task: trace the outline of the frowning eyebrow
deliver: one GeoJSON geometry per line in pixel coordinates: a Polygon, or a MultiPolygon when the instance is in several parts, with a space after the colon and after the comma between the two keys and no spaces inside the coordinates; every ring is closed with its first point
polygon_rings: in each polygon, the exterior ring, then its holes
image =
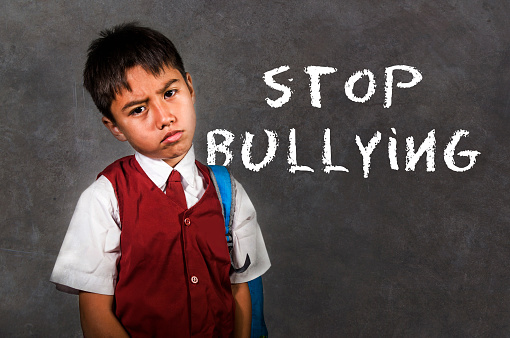
{"type": "MultiPolygon", "coordinates": [[[[129,108],[133,106],[139,105],[147,102],[149,100],[147,99],[144,99],[140,100],[134,100],[127,103],[122,107],[122,111],[124,111],[129,108]]],[[[178,79],[171,79],[164,84],[161,89],[159,89],[156,93],[160,95],[166,92],[171,85],[180,80],[178,79]]]]}
{"type": "Polygon", "coordinates": [[[178,79],[172,79],[170,80],[164,84],[164,85],[157,93],[161,95],[162,94],[166,92],[168,88],[169,87],[174,83],[180,80],[178,79]]]}

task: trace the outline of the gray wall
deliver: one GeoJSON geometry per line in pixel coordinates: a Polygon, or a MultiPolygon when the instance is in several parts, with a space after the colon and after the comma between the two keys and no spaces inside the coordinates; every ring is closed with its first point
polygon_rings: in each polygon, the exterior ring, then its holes
{"type": "MultiPolygon", "coordinates": [[[[0,99],[3,107],[0,122],[1,179],[0,216],[0,336],[80,336],[77,297],[57,292],[48,279],[78,197],[104,167],[117,158],[132,153],[128,146],[116,141],[100,123],[100,117],[87,93],[83,92],[81,73],[88,45],[101,29],[126,21],[137,20],[167,34],[179,48],[196,85],[198,124],[195,145],[198,157],[205,162],[207,155],[206,132],[222,128],[234,133],[232,170],[248,191],[259,213],[259,219],[273,264],[265,277],[266,321],[273,337],[382,336],[505,336],[510,334],[510,228],[509,167],[510,7],[506,1],[334,1],[319,2],[181,1],[86,2],[82,1],[3,1],[0,5],[0,99]],[[404,64],[418,68],[424,79],[411,89],[395,89],[391,108],[383,108],[385,67],[404,64]],[[476,150],[481,153],[472,169],[464,172],[450,171],[443,159],[444,148],[457,129],[469,130],[469,137],[462,137],[456,150],[476,150]],[[427,172],[424,155],[412,171],[405,171],[406,137],[413,136],[418,146],[432,129],[436,131],[435,172],[427,172]],[[254,133],[253,162],[262,161],[267,143],[264,128],[278,133],[279,145],[274,160],[258,172],[247,170],[240,153],[245,132],[254,133]],[[344,93],[344,82],[356,71],[366,69],[374,73],[377,86],[374,96],[366,103],[351,102],[344,93]],[[263,73],[286,64],[291,70],[274,78],[293,89],[291,100],[280,108],[271,108],[264,98],[276,99],[281,93],[264,84],[263,73]],[[330,66],[339,70],[321,78],[322,109],[311,106],[308,75],[302,70],[308,66],[330,66]],[[374,150],[368,179],[363,177],[362,157],[355,140],[357,134],[365,145],[377,130],[382,140],[374,150]],[[326,128],[331,130],[332,164],[345,166],[350,172],[324,172],[322,161],[323,135],[326,128]],[[296,129],[297,163],[312,167],[315,171],[290,173],[287,158],[290,128],[296,129]],[[388,158],[388,137],[396,137],[399,170],[391,170],[388,158]]],[[[367,84],[366,77],[355,86],[355,93],[363,97],[367,84]]],[[[396,81],[410,81],[409,73],[395,73],[396,81]]],[[[464,167],[469,161],[456,155],[456,164],[464,167]]]]}

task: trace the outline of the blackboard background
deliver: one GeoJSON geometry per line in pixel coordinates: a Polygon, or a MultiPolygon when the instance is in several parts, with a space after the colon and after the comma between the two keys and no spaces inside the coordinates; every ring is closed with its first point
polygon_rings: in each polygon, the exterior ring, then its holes
{"type": "MultiPolygon", "coordinates": [[[[48,279],[78,196],[113,159],[132,153],[128,145],[116,141],[100,123],[100,117],[87,93],[83,92],[81,73],[88,45],[101,29],[133,19],[167,34],[179,48],[196,87],[198,123],[195,145],[199,159],[206,161],[206,132],[219,128],[235,133],[232,169],[254,201],[273,265],[265,276],[266,321],[273,337],[384,336],[505,336],[510,334],[510,223],[509,174],[510,8],[506,1],[310,1],[284,2],[224,1],[2,1],[0,5],[0,101],[3,107],[0,122],[0,185],[0,336],[81,336],[76,297],[57,292],[48,279]],[[383,109],[384,68],[400,63],[420,69],[424,80],[411,89],[395,89],[391,108],[383,109]],[[405,138],[413,135],[419,145],[433,128],[437,132],[436,172],[427,172],[423,157],[414,172],[405,172],[405,138]],[[280,143],[275,160],[258,173],[247,170],[241,162],[242,135],[247,131],[255,134],[253,159],[262,160],[267,142],[264,129],[277,131],[280,143]],[[447,169],[441,154],[456,129],[469,130],[470,136],[461,140],[457,150],[480,150],[476,166],[460,174],[447,169]],[[353,72],[367,68],[376,75],[376,93],[365,105],[347,100],[342,88],[353,72]],[[293,78],[291,101],[277,110],[266,105],[265,97],[277,98],[280,93],[263,84],[263,72],[287,64],[291,69],[277,79],[293,78]],[[322,76],[322,109],[310,106],[309,78],[302,68],[313,65],[339,68],[335,74],[322,76]],[[383,139],[374,152],[369,178],[363,178],[361,156],[354,140],[358,134],[365,144],[379,130],[383,139]],[[296,128],[298,163],[315,168],[315,173],[288,173],[287,155],[289,128],[296,128]],[[346,166],[351,172],[322,172],[323,129],[331,128],[333,164],[346,166]],[[386,145],[393,127],[397,132],[400,171],[390,170],[386,145]]],[[[456,156],[458,165],[468,164],[456,156]]]]}

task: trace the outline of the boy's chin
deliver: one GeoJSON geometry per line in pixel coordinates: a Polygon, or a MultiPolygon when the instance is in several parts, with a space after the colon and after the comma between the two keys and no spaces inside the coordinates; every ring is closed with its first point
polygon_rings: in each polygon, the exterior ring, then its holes
{"type": "MultiPolygon", "coordinates": [[[[191,147],[186,148],[188,149],[182,149],[181,151],[177,151],[170,154],[165,154],[165,156],[156,157],[156,159],[158,159],[162,160],[168,164],[173,167],[174,166],[178,163],[184,158],[191,148],[191,147]]],[[[152,156],[147,156],[150,157],[152,156]]]]}

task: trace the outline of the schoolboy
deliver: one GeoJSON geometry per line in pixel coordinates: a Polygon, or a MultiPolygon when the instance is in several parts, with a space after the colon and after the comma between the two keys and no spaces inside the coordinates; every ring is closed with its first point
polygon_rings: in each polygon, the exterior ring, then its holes
{"type": "Polygon", "coordinates": [[[119,141],[127,141],[136,151],[135,155],[118,160],[106,168],[80,198],[50,279],[60,290],[79,294],[81,324],[86,336],[230,337],[248,337],[250,332],[251,306],[247,282],[263,274],[270,265],[253,206],[241,185],[235,179],[236,205],[233,227],[233,246],[232,264],[237,268],[244,265],[245,272],[230,274],[231,262],[225,238],[224,222],[220,205],[207,168],[195,160],[192,142],[196,123],[194,106],[195,96],[191,76],[185,72],[182,61],[172,42],[159,32],[133,24],[124,24],[102,32],[100,37],[91,44],[84,72],[84,84],[102,114],[102,122],[119,141]]]}

